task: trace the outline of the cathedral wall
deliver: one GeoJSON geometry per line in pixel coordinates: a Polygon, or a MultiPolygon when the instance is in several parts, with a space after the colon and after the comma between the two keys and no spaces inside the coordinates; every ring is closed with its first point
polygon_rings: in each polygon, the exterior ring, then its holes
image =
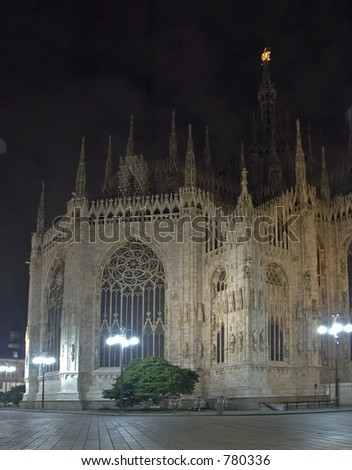
{"type": "MultiPolygon", "coordinates": [[[[72,239],[54,243],[47,233],[43,243],[35,238],[32,252],[28,328],[27,362],[28,390],[25,397],[26,402],[41,401],[41,375],[29,359],[44,350],[47,324],[47,287],[54,268],[61,259],[64,263],[64,290],[62,307],[59,370],[46,373],[46,396],[48,401],[65,401],[69,407],[78,402],[83,406],[104,406],[111,402],[101,399],[103,389],[110,388],[114,379],[120,372],[119,367],[99,367],[99,352],[101,309],[101,276],[106,263],[117,248],[133,238],[150,245],[165,268],[165,358],[175,364],[197,370],[201,378],[195,394],[212,400],[222,395],[232,400],[259,400],[268,398],[309,396],[316,393],[323,381],[330,382],[333,373],[331,345],[324,349],[316,330],[321,317],[337,311],[344,312],[348,301],[348,283],[346,267],[346,251],[352,230],[351,219],[341,220],[337,226],[316,219],[313,196],[308,210],[299,213],[297,225],[298,240],[286,247],[251,239],[245,243],[228,242],[210,250],[207,244],[194,237],[197,233],[187,219],[177,223],[184,214],[159,216],[158,222],[152,217],[143,222],[137,218],[110,223],[105,219],[94,223],[90,220],[84,222],[72,239]],[[278,359],[270,343],[273,332],[271,320],[282,329],[278,359]],[[319,267],[318,257],[319,246],[322,251],[319,267]]],[[[351,364],[347,353],[341,375],[344,381],[351,381],[351,364]]],[[[198,212],[190,207],[184,213],[192,217],[198,212]]]]}

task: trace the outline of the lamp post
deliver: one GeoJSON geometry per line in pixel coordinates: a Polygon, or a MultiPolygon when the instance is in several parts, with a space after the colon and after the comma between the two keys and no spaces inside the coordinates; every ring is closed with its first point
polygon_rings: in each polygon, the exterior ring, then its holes
{"type": "MultiPolygon", "coordinates": [[[[16,367],[12,366],[8,366],[4,365],[6,366],[0,366],[0,372],[5,372],[5,374],[14,372],[16,369],[16,367]]],[[[4,405],[6,408],[7,404],[7,381],[5,376],[5,386],[4,401],[4,405]]]]}
{"type": "Polygon", "coordinates": [[[38,356],[33,358],[33,364],[37,364],[42,366],[42,393],[41,406],[42,410],[44,410],[45,396],[45,366],[48,365],[55,363],[55,359],[54,357],[42,355],[43,356],[38,356]]]}
{"type": "Polygon", "coordinates": [[[124,410],[123,409],[123,358],[124,348],[129,346],[133,346],[139,344],[139,339],[136,337],[132,337],[128,339],[126,336],[128,330],[124,328],[120,328],[120,333],[107,339],[106,342],[109,346],[112,346],[118,344],[120,345],[120,396],[119,401],[120,411],[124,410]]]}
{"type": "Polygon", "coordinates": [[[339,407],[340,405],[339,371],[339,333],[343,332],[350,333],[352,332],[352,325],[347,318],[342,317],[338,314],[333,314],[330,318],[326,323],[319,326],[317,330],[319,334],[331,334],[334,338],[334,351],[335,373],[335,407],[339,407]]]}

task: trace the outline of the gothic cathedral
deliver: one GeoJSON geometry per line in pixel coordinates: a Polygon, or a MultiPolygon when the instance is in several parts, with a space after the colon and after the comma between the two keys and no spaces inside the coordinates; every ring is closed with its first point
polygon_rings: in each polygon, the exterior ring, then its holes
{"type": "MultiPolygon", "coordinates": [[[[327,172],[324,148],[315,156],[309,133],[304,138],[298,118],[293,126],[288,115],[281,121],[276,112],[277,93],[270,75],[270,50],[262,55],[262,80],[258,89],[259,117],[253,117],[251,139],[239,146],[239,155],[221,171],[212,163],[208,128],[205,132],[204,160],[196,159],[191,125],[184,158],[180,158],[177,145],[176,116],[172,114],[168,156],[165,160],[150,160],[135,153],[133,116],[131,120],[126,152],[115,168],[110,137],[100,197],[93,199],[86,195],[85,139],[82,143],[73,197],[67,202],[67,212],[47,228],[44,221],[44,191],[41,196],[36,231],[32,237],[26,355],[26,390],[23,407],[40,407],[43,370],[32,359],[44,353],[55,358],[55,363],[45,366],[45,395],[47,408],[66,409],[100,408],[111,403],[101,397],[103,389],[109,388],[121,369],[121,360],[125,365],[132,359],[155,355],[178,365],[196,370],[200,378],[195,392],[210,404],[220,397],[226,397],[228,406],[239,409],[258,407],[258,403],[326,395],[327,384],[334,382],[334,339],[317,334],[318,325],[335,314],[349,319],[352,312],[352,128],[349,119],[349,146],[344,167],[334,173],[327,172]],[[139,337],[139,344],[125,349],[108,345],[106,339],[121,332],[139,337]]],[[[341,382],[352,382],[352,334],[341,335],[338,359],[341,382]]],[[[185,405],[192,397],[183,397],[185,405]]]]}

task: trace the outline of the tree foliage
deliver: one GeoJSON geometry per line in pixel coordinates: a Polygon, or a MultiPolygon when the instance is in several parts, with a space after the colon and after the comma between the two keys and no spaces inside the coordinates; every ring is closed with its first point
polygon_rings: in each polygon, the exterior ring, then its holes
{"type": "MultiPolygon", "coordinates": [[[[198,380],[198,374],[194,371],[174,365],[164,359],[151,356],[144,359],[139,359],[131,361],[124,369],[123,374],[123,394],[125,399],[131,404],[133,404],[150,399],[155,403],[159,403],[163,399],[172,396],[179,396],[183,394],[191,395],[198,380]]],[[[103,390],[103,398],[106,398],[118,400],[120,395],[121,378],[117,377],[111,389],[103,390]]]]}
{"type": "Polygon", "coordinates": [[[8,392],[7,390],[6,395],[4,392],[0,392],[0,400],[1,400],[5,403],[13,403],[17,405],[22,401],[23,395],[25,391],[25,387],[24,385],[20,385],[18,386],[12,387],[8,392]]]}

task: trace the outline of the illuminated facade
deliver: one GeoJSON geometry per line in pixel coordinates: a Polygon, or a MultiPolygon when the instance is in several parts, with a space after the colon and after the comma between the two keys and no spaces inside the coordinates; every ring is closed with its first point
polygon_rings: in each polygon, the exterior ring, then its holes
{"type": "MultiPolygon", "coordinates": [[[[119,350],[107,346],[106,339],[123,327],[140,338],[139,345],[126,351],[125,360],[152,355],[164,357],[173,363],[196,370],[201,375],[196,394],[211,403],[219,396],[226,396],[229,406],[241,408],[257,407],[259,402],[326,395],[325,384],[334,381],[333,343],[317,334],[318,323],[333,313],[349,316],[352,308],[352,241],[351,144],[343,171],[329,177],[323,148],[318,160],[313,154],[310,136],[302,143],[300,121],[296,121],[294,131],[288,117],[285,131],[276,114],[277,93],[270,77],[270,51],[266,50],[262,57],[263,74],[258,93],[261,117],[253,120],[252,141],[242,145],[239,156],[222,171],[211,161],[209,134],[206,128],[203,162],[195,157],[191,125],[184,159],[178,153],[175,112],[172,116],[168,158],[152,163],[135,152],[132,117],[126,152],[115,171],[110,138],[101,197],[92,200],[86,195],[85,144],[82,140],[74,197],[67,203],[67,213],[48,229],[44,228],[44,193],[40,204],[36,232],[32,237],[26,363],[27,391],[22,406],[39,406],[41,393],[40,372],[30,359],[44,352],[57,358],[46,374],[46,399],[48,408],[72,408],[103,407],[102,390],[109,387],[120,370],[119,350]]],[[[341,381],[352,382],[352,360],[350,334],[342,338],[339,358],[341,381]]]]}

